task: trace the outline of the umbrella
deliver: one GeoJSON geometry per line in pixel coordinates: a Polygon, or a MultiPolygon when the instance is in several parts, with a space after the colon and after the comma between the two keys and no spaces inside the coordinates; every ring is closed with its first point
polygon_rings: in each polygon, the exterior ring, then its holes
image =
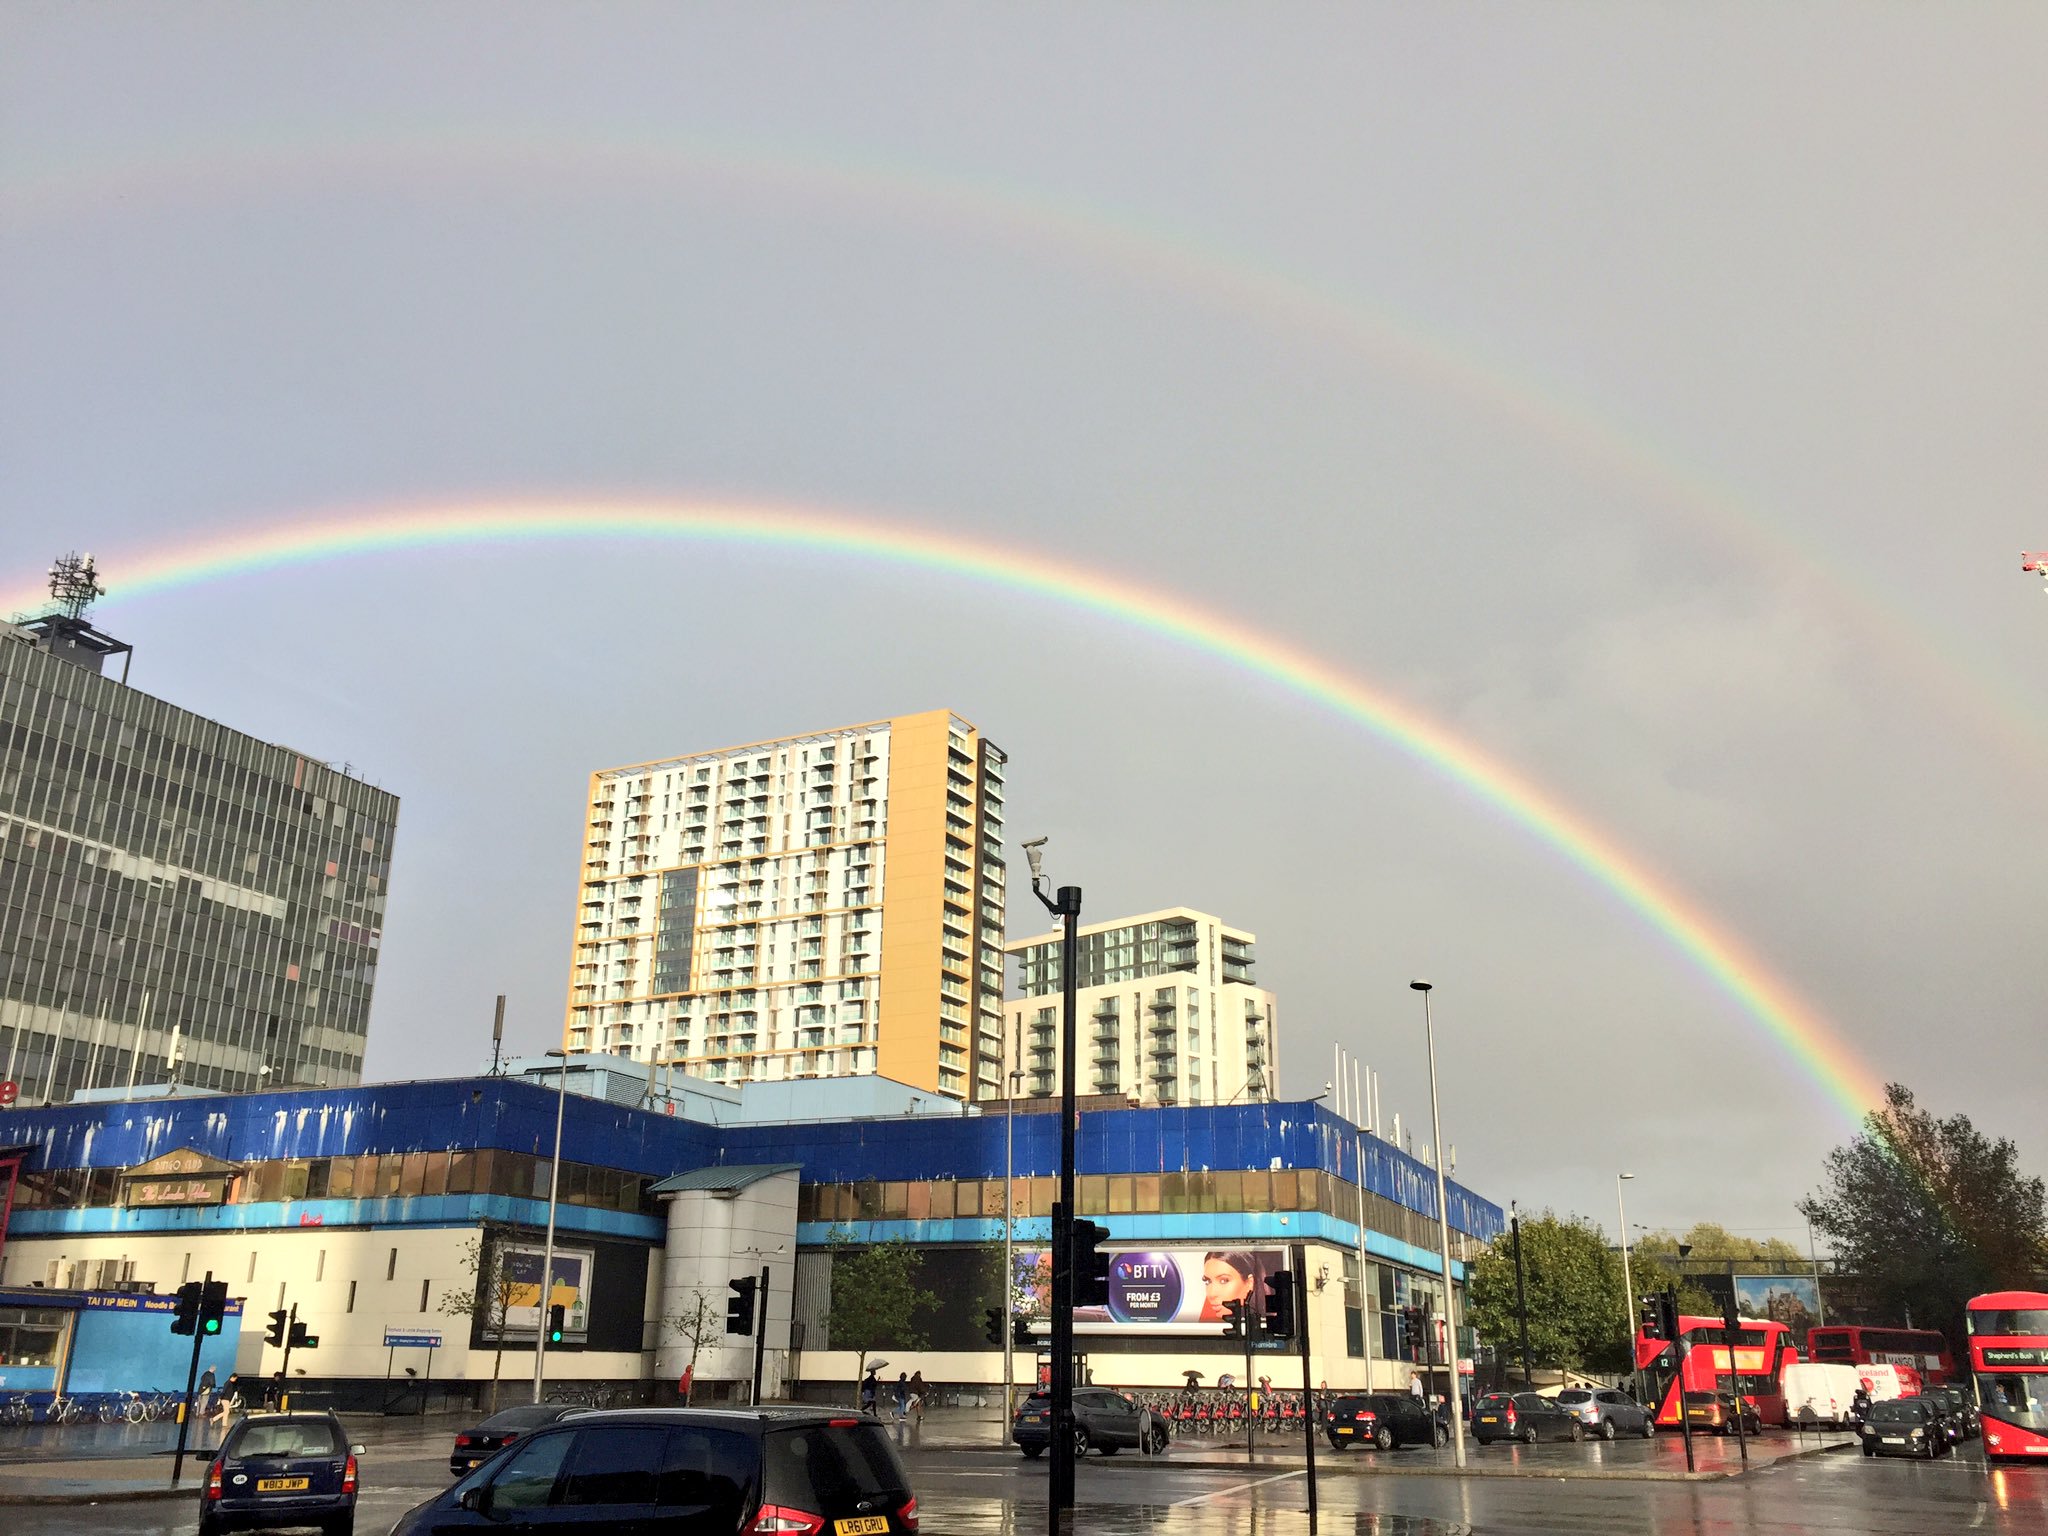
{"type": "Polygon", "coordinates": [[[872,1372],[876,1372],[886,1368],[889,1363],[886,1359],[870,1359],[867,1363],[868,1370],[872,1372]]]}

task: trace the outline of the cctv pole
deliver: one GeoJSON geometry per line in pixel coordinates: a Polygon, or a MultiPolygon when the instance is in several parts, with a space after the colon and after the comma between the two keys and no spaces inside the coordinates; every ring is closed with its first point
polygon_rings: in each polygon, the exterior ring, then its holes
{"type": "Polygon", "coordinates": [[[552,1291],[552,1272],[559,1186],[559,1174],[566,1096],[567,1050],[547,1052],[548,1057],[560,1057],[561,1067],[553,1158],[551,1162],[548,1211],[542,1271],[537,1302],[533,1403],[542,1402],[546,1350],[552,1291]]]}
{"type": "Polygon", "coordinates": [[[1307,1512],[1311,1536],[1316,1530],[1318,1510],[1315,1453],[1316,1426],[1311,1385],[1311,1348],[1309,1315],[1310,1309],[1305,1244],[1296,1242],[1293,1246],[1295,1320],[1303,1384],[1303,1419],[1307,1488],[1307,1512]]]}
{"type": "MultiPolygon", "coordinates": [[[[195,1322],[192,1347],[188,1368],[188,1378],[179,1417],[179,1432],[170,1481],[172,1488],[178,1487],[187,1446],[193,1399],[204,1332],[204,1323],[195,1322]]],[[[209,1269],[202,1284],[201,1297],[206,1295],[205,1287],[212,1282],[213,1276],[209,1269]]]]}
{"type": "Polygon", "coordinates": [[[1048,911],[1061,919],[1062,1019],[1059,1184],[1052,1220],[1051,1329],[1051,1453],[1048,1480],[1048,1530],[1051,1536],[1068,1536],[1073,1524],[1075,1459],[1072,1453],[1074,1365],[1072,1227],[1075,1218],[1078,925],[1083,893],[1079,886],[1062,886],[1049,898],[1037,869],[1040,853],[1032,848],[1033,892],[1048,911]]]}
{"type": "Polygon", "coordinates": [[[1447,1400],[1455,1465],[1462,1470],[1466,1462],[1462,1420],[1462,1395],[1458,1369],[1457,1319],[1448,1213],[1447,1183],[1444,1170],[1445,1152],[1438,1103],[1436,1063],[1430,1007],[1431,982],[1419,980],[1410,983],[1411,989],[1422,993],[1425,1009],[1425,1029],[1427,1048],[1440,1232],[1448,1381],[1447,1400]]]}
{"type": "Polygon", "coordinates": [[[1511,1227],[1516,1279],[1516,1289],[1524,1383],[1524,1390],[1532,1390],[1531,1356],[1522,1249],[1520,1238],[1518,1210],[1511,1201],[1511,1227]]]}

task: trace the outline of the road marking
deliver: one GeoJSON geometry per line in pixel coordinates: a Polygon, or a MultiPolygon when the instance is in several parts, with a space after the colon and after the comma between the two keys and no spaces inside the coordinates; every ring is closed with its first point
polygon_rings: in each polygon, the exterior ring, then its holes
{"type": "Polygon", "coordinates": [[[1184,1507],[1202,1503],[1217,1498],[1284,1480],[1304,1477],[1307,1470],[1303,1468],[1241,1483],[1175,1501],[1168,1507],[1184,1507]]]}

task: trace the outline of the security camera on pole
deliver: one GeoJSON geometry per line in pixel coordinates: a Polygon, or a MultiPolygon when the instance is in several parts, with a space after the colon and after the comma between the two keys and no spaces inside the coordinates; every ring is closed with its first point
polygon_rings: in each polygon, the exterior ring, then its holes
{"type": "Polygon", "coordinates": [[[1061,920],[1061,970],[1063,997],[1061,1044],[1061,1091],[1058,1195],[1052,1214],[1051,1337],[1051,1447],[1048,1482],[1048,1530],[1051,1536],[1064,1536],[1072,1529],[1074,1494],[1072,1394],[1074,1382],[1073,1311],[1075,1300],[1073,1238],[1075,1188],[1077,1107],[1076,1100],[1078,925],[1083,893],[1079,886],[1059,886],[1056,895],[1049,894],[1042,868],[1045,837],[1023,844],[1030,865],[1032,891],[1049,912],[1061,920]]]}
{"type": "Polygon", "coordinates": [[[1448,1218],[1447,1184],[1444,1171],[1444,1145],[1439,1111],[1430,999],[1433,983],[1420,979],[1410,982],[1411,989],[1422,994],[1425,1007],[1425,1029],[1428,1052],[1435,1168],[1437,1179],[1446,1342],[1449,1418],[1455,1465],[1462,1468],[1465,1464],[1462,1416],[1462,1391],[1459,1383],[1456,1310],[1448,1218]]]}

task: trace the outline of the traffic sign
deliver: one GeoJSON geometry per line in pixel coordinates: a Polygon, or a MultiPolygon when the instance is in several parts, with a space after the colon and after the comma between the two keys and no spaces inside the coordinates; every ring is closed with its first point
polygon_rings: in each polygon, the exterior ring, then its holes
{"type": "Polygon", "coordinates": [[[388,1348],[442,1348],[443,1336],[439,1330],[420,1330],[404,1331],[385,1328],[384,1333],[384,1345],[388,1348]]]}
{"type": "Polygon", "coordinates": [[[17,1100],[19,1090],[17,1082],[13,1080],[0,1080],[0,1107],[12,1106],[17,1100]]]}

